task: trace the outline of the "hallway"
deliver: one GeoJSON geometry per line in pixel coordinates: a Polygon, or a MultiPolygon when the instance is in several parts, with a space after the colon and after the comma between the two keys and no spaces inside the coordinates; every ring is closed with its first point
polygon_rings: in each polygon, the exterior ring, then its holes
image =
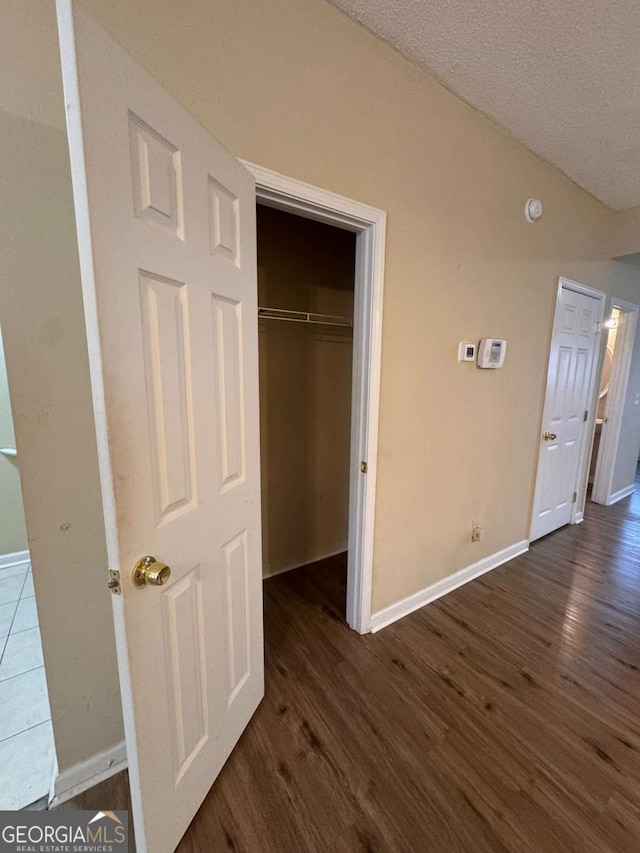
{"type": "Polygon", "coordinates": [[[585,524],[563,529],[539,541],[527,553],[374,635],[359,637],[344,625],[344,562],[337,557],[265,582],[266,697],[178,848],[183,853],[230,850],[254,853],[355,853],[359,851],[473,851],[526,853],[638,851],[640,842],[640,492],[609,508],[587,503],[585,524]]]}

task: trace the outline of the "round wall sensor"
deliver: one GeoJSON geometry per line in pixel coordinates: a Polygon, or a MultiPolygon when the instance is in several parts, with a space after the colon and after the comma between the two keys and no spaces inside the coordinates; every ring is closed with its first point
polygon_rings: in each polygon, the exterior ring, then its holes
{"type": "Polygon", "coordinates": [[[542,216],[543,209],[543,205],[541,201],[537,199],[528,199],[525,205],[525,216],[528,222],[534,222],[542,216]]]}

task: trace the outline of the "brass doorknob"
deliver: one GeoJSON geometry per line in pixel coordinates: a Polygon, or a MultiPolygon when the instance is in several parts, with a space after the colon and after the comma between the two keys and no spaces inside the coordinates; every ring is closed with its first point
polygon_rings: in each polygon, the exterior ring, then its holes
{"type": "Polygon", "coordinates": [[[132,575],[133,583],[137,586],[141,587],[147,584],[156,585],[164,585],[169,579],[171,572],[170,567],[163,563],[158,561],[152,556],[145,556],[140,559],[134,567],[132,575]]]}
{"type": "Polygon", "coordinates": [[[543,435],[543,439],[546,441],[552,441],[557,439],[557,435],[554,433],[549,432],[545,432],[543,435]]]}

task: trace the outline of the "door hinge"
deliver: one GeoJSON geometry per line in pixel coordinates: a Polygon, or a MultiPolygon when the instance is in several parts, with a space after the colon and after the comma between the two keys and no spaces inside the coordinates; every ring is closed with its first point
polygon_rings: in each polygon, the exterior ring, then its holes
{"type": "Polygon", "coordinates": [[[596,326],[595,333],[598,334],[600,333],[602,327],[602,323],[600,321],[596,321],[596,326]]]}
{"type": "Polygon", "coordinates": [[[588,419],[588,410],[585,410],[583,418],[583,420],[585,423],[588,419]]]}
{"type": "Polygon", "coordinates": [[[572,497],[572,503],[575,503],[577,499],[577,492],[574,491],[572,497]]]}
{"type": "Polygon", "coordinates": [[[109,575],[108,588],[116,595],[121,595],[122,589],[121,591],[120,574],[119,570],[109,569],[109,575]]]}
{"type": "Polygon", "coordinates": [[[364,474],[366,474],[368,469],[367,463],[366,461],[362,461],[361,464],[361,472],[364,474]]]}

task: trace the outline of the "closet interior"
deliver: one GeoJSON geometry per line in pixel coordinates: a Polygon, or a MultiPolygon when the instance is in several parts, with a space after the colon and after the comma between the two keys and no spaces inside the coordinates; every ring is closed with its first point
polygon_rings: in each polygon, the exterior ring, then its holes
{"type": "Polygon", "coordinates": [[[263,574],[265,578],[347,552],[348,534],[355,256],[356,234],[332,226],[259,204],[257,210],[261,464],[263,537],[263,574]]]}

